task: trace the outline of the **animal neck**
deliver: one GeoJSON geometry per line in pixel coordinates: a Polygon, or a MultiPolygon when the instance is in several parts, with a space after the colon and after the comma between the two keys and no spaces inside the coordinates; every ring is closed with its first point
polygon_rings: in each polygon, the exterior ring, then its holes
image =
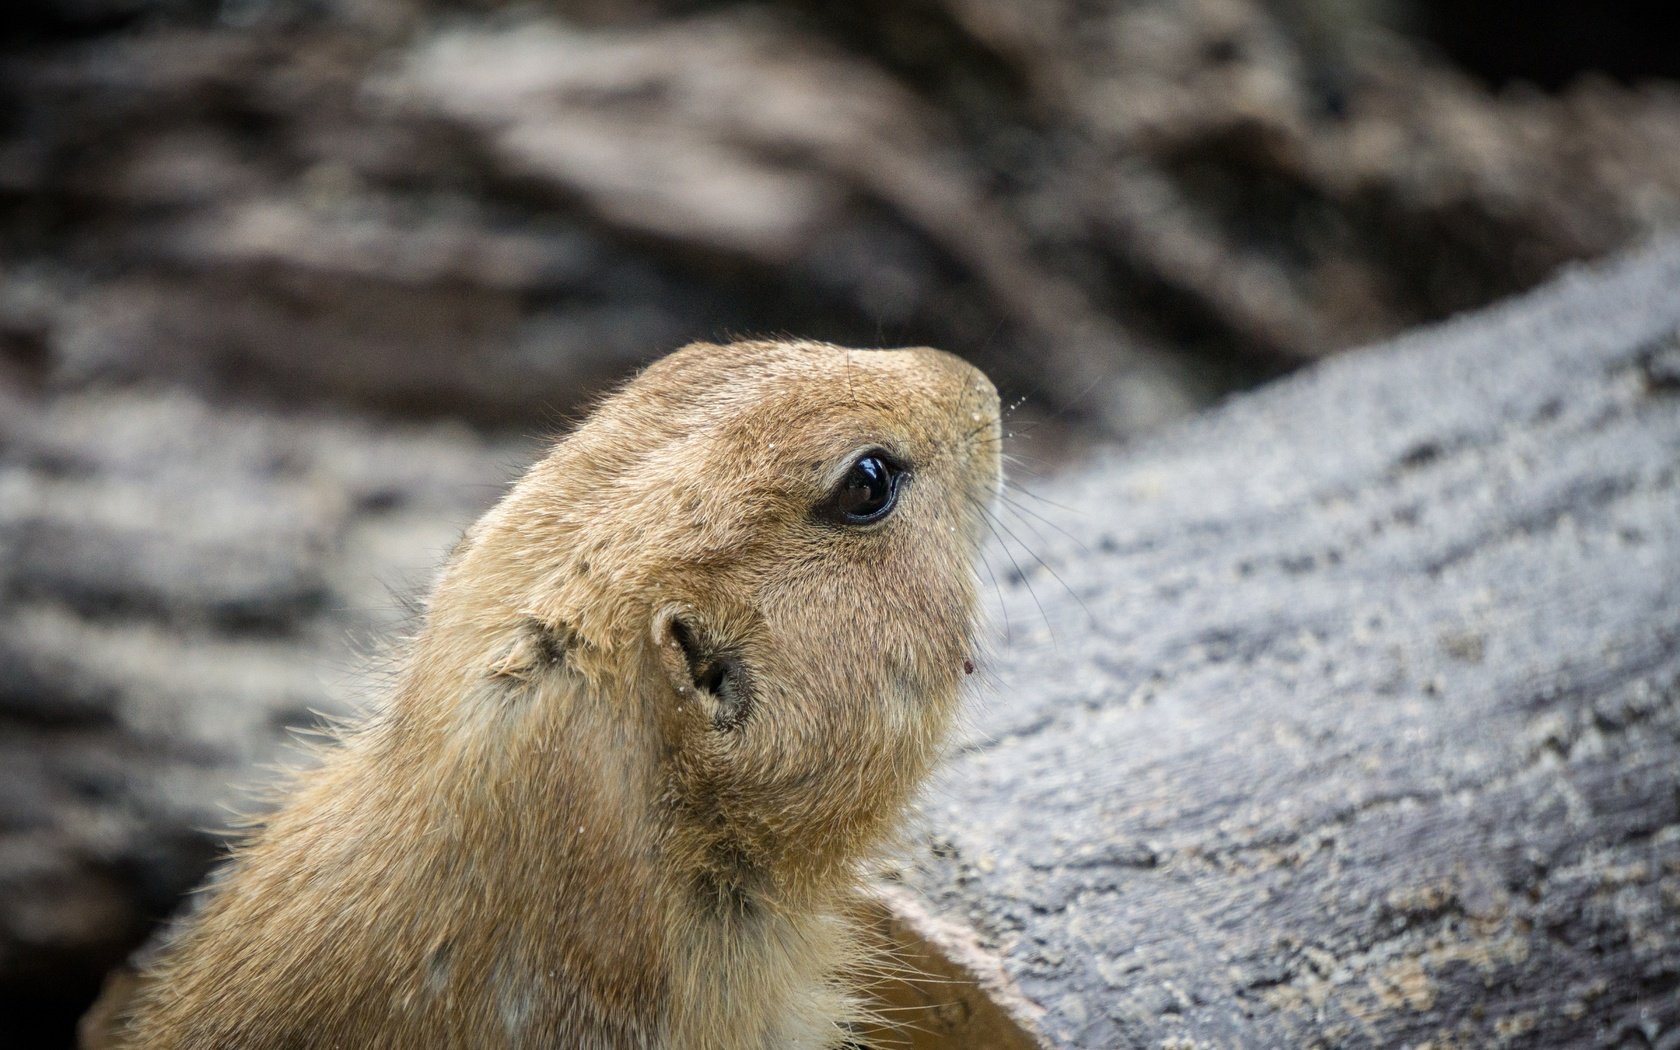
{"type": "Polygon", "coordinates": [[[863,1016],[857,1002],[842,986],[844,971],[855,965],[861,950],[838,898],[821,907],[787,908],[770,889],[707,886],[702,904],[682,920],[673,935],[668,1005],[670,1031],[682,1033],[681,1044],[700,1047],[745,1046],[815,1048],[836,1045],[844,1025],[863,1016]]]}
{"type": "Polygon", "coordinates": [[[436,884],[426,899],[449,902],[438,915],[506,915],[511,921],[496,929],[462,922],[436,934],[457,959],[472,958],[498,978],[486,990],[455,982],[451,990],[457,1001],[478,994],[507,999],[508,987],[526,987],[509,1016],[535,1021],[545,1003],[594,1003],[591,1012],[622,1016],[644,1003],[663,1003],[661,1014],[638,1020],[638,1028],[671,1033],[671,1045],[700,1047],[820,1047],[834,1044],[837,1024],[857,1012],[839,986],[837,966],[857,954],[843,912],[853,866],[829,864],[820,875],[782,856],[764,864],[717,829],[696,836],[696,815],[671,811],[658,732],[632,708],[649,700],[595,691],[586,678],[557,675],[515,696],[469,697],[469,709],[449,723],[405,727],[439,770],[420,781],[442,786],[427,798],[435,833],[417,875],[436,884]],[[622,987],[626,974],[639,974],[643,986],[632,996],[622,987]]]}

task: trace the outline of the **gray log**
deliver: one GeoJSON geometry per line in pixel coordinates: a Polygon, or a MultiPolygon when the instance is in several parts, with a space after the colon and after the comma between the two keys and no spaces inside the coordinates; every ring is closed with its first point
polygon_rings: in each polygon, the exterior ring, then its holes
{"type": "Polygon", "coordinates": [[[1010,633],[984,663],[992,681],[983,715],[926,810],[929,839],[900,910],[972,927],[995,960],[1001,997],[1047,1046],[1680,1046],[1680,294],[1680,244],[1670,243],[1592,274],[1575,274],[1519,302],[1335,362],[1236,402],[1148,446],[1099,460],[1040,489],[1041,500],[1014,492],[998,523],[1022,541],[991,550],[1010,633]]]}

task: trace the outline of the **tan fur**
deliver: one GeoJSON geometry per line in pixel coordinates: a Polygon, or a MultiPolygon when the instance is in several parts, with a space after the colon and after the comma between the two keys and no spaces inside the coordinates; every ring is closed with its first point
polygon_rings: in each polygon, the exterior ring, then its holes
{"type": "Polygon", "coordinates": [[[838,1046],[858,1009],[844,976],[858,961],[847,913],[861,862],[888,839],[935,756],[954,711],[976,610],[973,558],[999,475],[997,394],[979,372],[938,350],[856,352],[817,343],[694,344],[658,362],[605,402],[469,531],[442,574],[421,633],[393,694],[340,741],[242,848],[203,906],[147,975],[119,1042],[129,1047],[564,1047],[776,1050],[838,1046]],[[834,526],[812,513],[859,453],[875,446],[899,455],[911,471],[895,512],[873,528],[834,526]],[[737,657],[751,703],[737,723],[690,671],[683,640],[737,657]]]}

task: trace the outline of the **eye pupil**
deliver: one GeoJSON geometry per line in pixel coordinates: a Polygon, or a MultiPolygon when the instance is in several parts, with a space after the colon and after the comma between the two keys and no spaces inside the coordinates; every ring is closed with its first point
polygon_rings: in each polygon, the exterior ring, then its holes
{"type": "Polygon", "coordinates": [[[842,497],[842,506],[849,513],[856,515],[867,515],[878,511],[890,496],[891,491],[887,469],[879,457],[870,456],[863,459],[853,466],[846,479],[842,497]]]}
{"type": "Polygon", "coordinates": [[[898,484],[903,472],[887,460],[884,455],[872,453],[861,457],[850,469],[834,493],[832,499],[833,517],[845,524],[865,524],[877,520],[890,511],[896,500],[898,484]]]}

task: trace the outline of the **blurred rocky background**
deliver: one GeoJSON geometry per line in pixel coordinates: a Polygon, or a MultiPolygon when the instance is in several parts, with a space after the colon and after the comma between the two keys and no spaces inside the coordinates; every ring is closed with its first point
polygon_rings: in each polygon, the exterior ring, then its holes
{"type": "Polygon", "coordinates": [[[416,595],[458,531],[590,396],[637,364],[692,339],[786,332],[866,346],[932,343],[977,360],[1059,446],[1127,438],[1301,363],[1526,289],[1566,262],[1597,256],[1680,221],[1680,51],[1666,45],[1659,4],[1409,0],[862,0],[848,4],[582,0],[524,4],[411,0],[13,0],[0,20],[0,1043],[62,1046],[106,969],[142,940],[214,858],[229,791],[316,710],[342,710],[361,687],[365,652],[403,628],[402,597],[416,595]]]}

